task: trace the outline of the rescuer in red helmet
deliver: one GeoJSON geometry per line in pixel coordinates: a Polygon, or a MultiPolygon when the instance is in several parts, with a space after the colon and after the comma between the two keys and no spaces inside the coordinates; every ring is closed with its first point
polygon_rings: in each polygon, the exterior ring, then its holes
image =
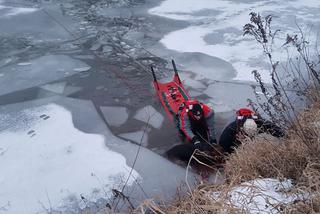
{"type": "Polygon", "coordinates": [[[284,133],[278,126],[271,122],[263,119],[253,111],[247,108],[240,108],[236,113],[236,119],[227,126],[223,131],[220,137],[219,141],[219,145],[223,147],[223,148],[226,153],[230,153],[234,151],[234,148],[241,144],[241,140],[247,137],[253,137],[257,134],[262,133],[266,133],[270,134],[275,137],[283,137],[284,133]]]}

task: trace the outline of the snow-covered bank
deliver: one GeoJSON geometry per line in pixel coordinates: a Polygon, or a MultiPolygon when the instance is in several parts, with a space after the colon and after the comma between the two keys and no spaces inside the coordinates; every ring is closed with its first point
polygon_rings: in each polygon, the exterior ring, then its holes
{"type": "MultiPolygon", "coordinates": [[[[281,49],[287,32],[298,32],[295,22],[301,25],[313,25],[318,26],[320,21],[318,13],[320,6],[320,2],[316,0],[271,2],[267,1],[246,2],[244,1],[240,2],[217,0],[213,1],[209,0],[188,0],[184,1],[176,0],[166,0],[156,7],[149,10],[149,13],[156,15],[178,20],[184,20],[190,23],[189,27],[172,32],[164,36],[160,41],[166,48],[181,52],[201,52],[208,55],[217,57],[227,61],[236,69],[237,75],[236,80],[253,80],[251,73],[252,69],[261,71],[262,78],[266,81],[270,81],[268,64],[259,45],[251,38],[242,36],[242,27],[249,22],[249,13],[253,11],[263,14],[273,14],[275,18],[274,25],[274,29],[281,29],[280,40],[275,41],[274,55],[276,60],[285,61],[287,56],[285,49],[281,49]]],[[[204,75],[208,78],[215,79],[214,73],[204,73],[200,70],[195,71],[204,75]]],[[[312,36],[311,40],[316,39],[312,36]]]]}
{"type": "Polygon", "coordinates": [[[229,191],[226,196],[219,192],[214,192],[213,195],[214,200],[219,200],[220,198],[227,197],[226,201],[228,201],[227,206],[231,206],[237,209],[242,212],[247,213],[253,214],[264,213],[279,213],[281,210],[281,206],[287,205],[292,203],[297,200],[301,200],[308,197],[308,195],[303,193],[298,194],[290,193],[290,190],[293,186],[290,180],[279,181],[278,179],[265,178],[263,179],[258,179],[246,182],[243,183],[229,191]]]}
{"type": "MultiPolygon", "coordinates": [[[[126,165],[126,159],[120,154],[109,150],[105,145],[105,138],[101,135],[85,133],[75,128],[73,124],[71,113],[67,110],[60,106],[55,104],[48,105],[22,111],[17,113],[14,119],[12,115],[0,114],[1,123],[8,127],[0,132],[0,167],[1,169],[0,180],[1,187],[0,192],[0,205],[6,213],[36,213],[48,210],[55,209],[68,203],[83,203],[79,196],[81,195],[89,201],[96,201],[97,199],[104,198],[108,199],[111,195],[111,188],[122,184],[123,179],[127,178],[131,168],[126,165]]],[[[139,178],[137,172],[133,171],[133,176],[139,178]]],[[[133,180],[132,176],[129,180],[128,185],[132,184],[133,180]]]]}

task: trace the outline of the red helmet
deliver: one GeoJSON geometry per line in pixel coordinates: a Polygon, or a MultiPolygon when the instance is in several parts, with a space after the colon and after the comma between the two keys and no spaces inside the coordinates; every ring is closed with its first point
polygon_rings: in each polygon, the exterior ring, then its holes
{"type": "Polygon", "coordinates": [[[257,119],[258,117],[255,112],[247,108],[243,108],[239,109],[236,113],[238,121],[239,120],[243,120],[241,119],[248,118],[257,119]]]}
{"type": "Polygon", "coordinates": [[[252,110],[245,108],[241,108],[236,112],[237,116],[237,126],[239,130],[240,126],[244,132],[245,133],[249,136],[254,136],[257,132],[257,125],[255,119],[258,119],[258,116],[252,110]]]}

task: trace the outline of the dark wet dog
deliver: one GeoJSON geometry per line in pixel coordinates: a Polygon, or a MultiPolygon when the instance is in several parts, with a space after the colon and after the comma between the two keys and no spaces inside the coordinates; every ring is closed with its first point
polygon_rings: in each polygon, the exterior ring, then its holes
{"type": "Polygon", "coordinates": [[[207,165],[211,167],[217,167],[221,165],[224,161],[223,149],[218,145],[216,144],[211,144],[203,143],[200,147],[194,145],[190,143],[185,143],[187,144],[180,144],[174,147],[167,151],[167,155],[170,160],[178,160],[183,162],[187,164],[190,162],[192,164],[203,164],[207,165]],[[189,159],[192,158],[191,160],[189,159]]]}

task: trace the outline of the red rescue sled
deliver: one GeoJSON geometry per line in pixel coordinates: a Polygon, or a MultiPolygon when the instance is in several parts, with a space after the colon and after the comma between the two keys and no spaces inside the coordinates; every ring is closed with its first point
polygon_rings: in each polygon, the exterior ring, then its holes
{"type": "Polygon", "coordinates": [[[169,118],[173,121],[174,118],[177,114],[180,108],[184,106],[185,101],[190,99],[190,97],[181,82],[174,60],[172,60],[172,63],[174,70],[175,73],[172,81],[164,83],[160,83],[157,81],[153,67],[151,67],[153,78],[154,79],[153,84],[157,94],[161,102],[161,103],[165,110],[169,118]]]}

